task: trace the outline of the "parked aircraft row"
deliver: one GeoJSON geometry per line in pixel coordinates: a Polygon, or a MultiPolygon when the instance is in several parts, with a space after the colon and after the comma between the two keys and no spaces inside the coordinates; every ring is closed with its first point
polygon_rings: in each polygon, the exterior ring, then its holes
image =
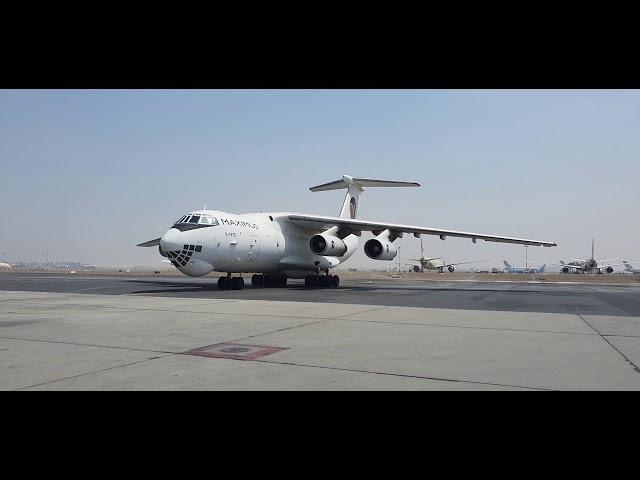
{"type": "MultiPolygon", "coordinates": [[[[220,289],[240,289],[244,287],[244,278],[232,274],[252,273],[251,282],[253,286],[285,286],[288,278],[305,278],[305,286],[339,286],[339,277],[329,272],[350,258],[358,247],[359,239],[363,231],[372,232],[375,237],[364,242],[364,252],[370,258],[376,260],[392,260],[398,255],[398,248],[394,241],[407,233],[419,238],[423,235],[436,235],[443,241],[448,237],[469,238],[474,244],[479,240],[535,246],[551,247],[558,246],[554,242],[525,239],[428,227],[363,220],[357,218],[360,196],[366,187],[419,187],[419,183],[358,178],[344,175],[341,179],[309,188],[313,192],[347,189],[346,194],[338,217],[285,212],[234,214],[218,210],[197,210],[181,216],[161,237],[139,244],[142,247],[158,247],[161,255],[166,258],[181,272],[190,276],[202,276],[214,271],[227,272],[217,280],[220,289]]],[[[448,264],[443,261],[435,267],[448,269],[460,264],[448,264]]],[[[437,259],[423,259],[430,263],[437,259]]]]}

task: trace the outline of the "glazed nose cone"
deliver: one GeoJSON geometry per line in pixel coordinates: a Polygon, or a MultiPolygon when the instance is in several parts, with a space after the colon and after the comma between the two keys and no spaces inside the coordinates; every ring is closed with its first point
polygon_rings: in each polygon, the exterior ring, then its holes
{"type": "Polygon", "coordinates": [[[183,246],[183,234],[179,230],[174,228],[170,228],[160,239],[160,246],[164,252],[171,251],[182,250],[183,246]]]}

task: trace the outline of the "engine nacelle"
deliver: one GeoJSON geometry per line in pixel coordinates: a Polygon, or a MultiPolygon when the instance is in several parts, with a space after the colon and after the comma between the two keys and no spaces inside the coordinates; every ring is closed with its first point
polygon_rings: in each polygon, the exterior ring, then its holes
{"type": "Polygon", "coordinates": [[[561,273],[568,274],[570,270],[568,267],[563,267],[561,271],[563,272],[561,273]]]}
{"type": "Polygon", "coordinates": [[[448,271],[451,273],[455,272],[455,267],[452,265],[451,265],[447,267],[448,271]]]}
{"type": "Polygon", "coordinates": [[[378,238],[371,239],[366,242],[364,246],[364,252],[369,258],[377,260],[393,260],[397,254],[397,247],[386,238],[378,238]]]}
{"type": "Polygon", "coordinates": [[[335,236],[324,234],[318,234],[311,237],[309,244],[312,252],[318,255],[327,256],[334,256],[339,257],[344,255],[347,251],[347,246],[343,240],[335,236]]]}
{"type": "Polygon", "coordinates": [[[613,273],[613,267],[609,266],[605,269],[604,270],[605,272],[610,274],[613,273]]]}

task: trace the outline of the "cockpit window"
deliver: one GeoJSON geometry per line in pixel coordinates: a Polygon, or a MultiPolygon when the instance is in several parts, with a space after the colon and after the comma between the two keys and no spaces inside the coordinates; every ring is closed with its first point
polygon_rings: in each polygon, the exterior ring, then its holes
{"type": "Polygon", "coordinates": [[[218,219],[207,214],[201,214],[199,215],[185,215],[175,222],[174,225],[181,224],[189,224],[196,225],[194,224],[209,226],[215,226],[219,225],[218,219]]]}

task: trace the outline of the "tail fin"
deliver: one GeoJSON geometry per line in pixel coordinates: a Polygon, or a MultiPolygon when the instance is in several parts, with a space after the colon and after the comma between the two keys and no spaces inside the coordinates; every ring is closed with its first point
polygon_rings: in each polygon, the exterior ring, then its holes
{"type": "Polygon", "coordinates": [[[538,273],[543,273],[545,271],[546,265],[547,264],[544,264],[539,268],[538,273]]]}
{"type": "Polygon", "coordinates": [[[333,190],[346,188],[347,192],[340,213],[340,218],[348,218],[355,219],[357,216],[357,212],[359,201],[359,197],[365,187],[416,187],[421,185],[414,182],[409,182],[382,180],[355,178],[347,175],[343,175],[342,179],[309,188],[313,192],[333,190]]]}
{"type": "Polygon", "coordinates": [[[503,262],[506,268],[510,270],[512,269],[512,266],[505,260],[503,260],[503,262]]]}
{"type": "Polygon", "coordinates": [[[624,266],[627,271],[631,271],[633,270],[633,266],[628,263],[629,262],[623,261],[624,266]]]}

